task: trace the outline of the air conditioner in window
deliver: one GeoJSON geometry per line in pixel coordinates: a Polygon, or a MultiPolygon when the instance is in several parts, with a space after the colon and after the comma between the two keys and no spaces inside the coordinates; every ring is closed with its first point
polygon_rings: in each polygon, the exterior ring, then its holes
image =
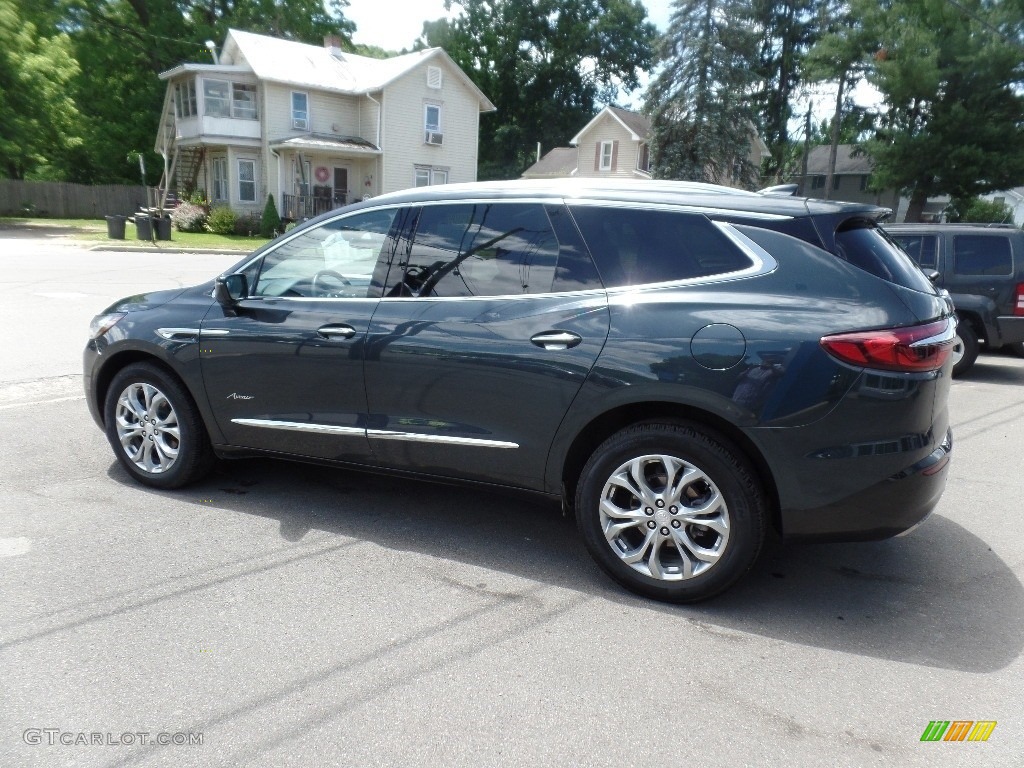
{"type": "Polygon", "coordinates": [[[425,133],[425,143],[432,145],[441,146],[443,143],[443,134],[439,132],[427,131],[425,133]]]}
{"type": "Polygon", "coordinates": [[[300,130],[308,130],[308,121],[305,119],[299,119],[297,118],[292,120],[292,128],[300,130]]]}

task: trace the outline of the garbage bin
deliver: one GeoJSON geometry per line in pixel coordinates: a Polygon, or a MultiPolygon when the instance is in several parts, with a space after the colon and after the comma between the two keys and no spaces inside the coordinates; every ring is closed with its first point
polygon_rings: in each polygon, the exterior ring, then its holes
{"type": "Polygon", "coordinates": [[[162,240],[167,241],[171,240],[172,222],[169,216],[162,216],[158,217],[154,216],[152,219],[153,226],[155,230],[157,240],[162,240]]]}
{"type": "Polygon", "coordinates": [[[137,239],[142,240],[151,240],[153,236],[153,231],[152,218],[147,214],[136,214],[134,220],[136,227],[137,239]]]}
{"type": "Polygon", "coordinates": [[[113,239],[124,240],[126,227],[127,216],[121,215],[108,215],[106,217],[108,238],[113,239]]]}

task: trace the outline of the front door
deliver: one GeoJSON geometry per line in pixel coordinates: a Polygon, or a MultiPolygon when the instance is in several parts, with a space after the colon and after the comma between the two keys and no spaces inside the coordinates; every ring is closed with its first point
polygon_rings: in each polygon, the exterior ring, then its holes
{"type": "Polygon", "coordinates": [[[376,269],[387,269],[389,233],[398,209],[384,209],[335,218],[289,238],[242,269],[250,284],[249,296],[232,309],[215,304],[201,325],[201,363],[205,385],[220,427],[230,445],[345,461],[367,461],[370,454],[365,432],[366,395],[363,380],[362,343],[381,290],[373,281],[376,269]]]}
{"type": "Polygon", "coordinates": [[[334,207],[340,207],[352,201],[348,201],[348,191],[349,187],[348,176],[348,168],[334,167],[334,207]]]}

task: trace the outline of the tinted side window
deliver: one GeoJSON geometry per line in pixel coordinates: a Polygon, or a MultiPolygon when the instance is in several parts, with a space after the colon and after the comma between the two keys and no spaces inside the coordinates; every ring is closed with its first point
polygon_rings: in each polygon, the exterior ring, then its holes
{"type": "Polygon", "coordinates": [[[542,206],[538,204],[503,203],[426,205],[422,209],[405,269],[395,277],[390,276],[386,296],[428,296],[453,297],[511,295],[550,292],[558,256],[558,244],[542,206]]]}
{"type": "Polygon", "coordinates": [[[559,243],[559,256],[552,291],[559,292],[598,289],[603,287],[595,266],[568,210],[563,204],[544,206],[559,243]]]}
{"type": "Polygon", "coordinates": [[[954,237],[954,250],[955,272],[962,275],[1009,275],[1012,271],[1012,258],[1009,238],[1002,236],[970,235],[959,235],[954,237]]]}
{"type": "Polygon", "coordinates": [[[396,214],[395,208],[358,214],[330,221],[309,229],[283,243],[262,258],[252,295],[260,296],[322,298],[335,297],[365,298],[369,297],[372,277],[382,251],[390,241],[389,233],[396,214]]]}
{"type": "Polygon", "coordinates": [[[577,205],[570,208],[606,286],[613,287],[672,281],[735,272],[752,266],[753,262],[703,215],[683,212],[583,205],[577,205]]]}
{"type": "Polygon", "coordinates": [[[890,239],[871,221],[856,219],[844,223],[836,232],[835,254],[852,265],[889,282],[921,292],[934,293],[934,288],[918,267],[898,245],[890,239]]]}
{"type": "Polygon", "coordinates": [[[934,269],[936,265],[937,247],[937,236],[929,235],[891,234],[892,239],[921,267],[934,269]]]}

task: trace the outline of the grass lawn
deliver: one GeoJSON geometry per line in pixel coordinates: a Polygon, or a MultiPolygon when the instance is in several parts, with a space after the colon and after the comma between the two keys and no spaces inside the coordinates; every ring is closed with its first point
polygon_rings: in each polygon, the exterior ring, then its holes
{"type": "MultiPolygon", "coordinates": [[[[0,217],[0,229],[13,227],[67,230],[67,234],[81,240],[107,243],[142,244],[136,238],[136,227],[130,219],[126,224],[125,241],[108,239],[106,221],[102,219],[68,219],[0,217]]],[[[221,235],[210,233],[188,233],[172,230],[172,241],[156,241],[156,247],[182,248],[187,247],[252,251],[268,242],[268,238],[230,235],[221,235]]]]}

